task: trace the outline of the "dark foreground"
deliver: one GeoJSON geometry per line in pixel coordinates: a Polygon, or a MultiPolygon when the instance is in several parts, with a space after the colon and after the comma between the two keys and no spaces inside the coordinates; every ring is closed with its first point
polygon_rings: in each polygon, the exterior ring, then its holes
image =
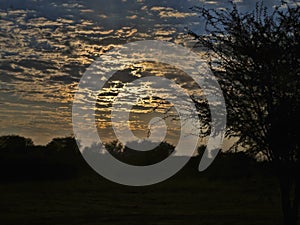
{"type": "MultiPolygon", "coordinates": [[[[275,178],[267,175],[262,167],[258,169],[248,168],[246,164],[229,165],[223,162],[216,162],[205,172],[197,173],[197,164],[199,159],[194,158],[181,173],[162,183],[146,187],[131,187],[119,185],[105,180],[86,166],[81,166],[76,176],[45,178],[30,178],[30,176],[23,180],[18,178],[1,180],[0,187],[0,223],[5,225],[14,224],[19,225],[26,224],[30,225],[39,224],[71,225],[75,224],[94,225],[98,224],[111,225],[138,225],[142,224],[157,225],[180,225],[185,224],[194,225],[219,225],[223,224],[234,225],[272,225],[281,224],[280,198],[278,186],[275,178]]],[[[2,170],[2,174],[6,172],[2,170]]]]}

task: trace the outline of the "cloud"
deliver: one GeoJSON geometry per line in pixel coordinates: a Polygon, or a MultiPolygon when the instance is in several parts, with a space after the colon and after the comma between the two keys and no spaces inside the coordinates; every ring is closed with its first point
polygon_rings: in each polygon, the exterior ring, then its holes
{"type": "MultiPolygon", "coordinates": [[[[1,29],[0,40],[0,74],[1,104],[0,121],[2,132],[16,133],[33,135],[37,141],[38,136],[46,136],[45,140],[53,136],[72,134],[71,121],[71,106],[76,87],[86,68],[97,58],[113,48],[132,41],[150,39],[164,40],[191,47],[190,40],[184,33],[184,27],[197,30],[201,28],[202,22],[189,8],[195,5],[205,5],[212,8],[217,7],[226,7],[228,1],[182,0],[175,1],[169,0],[160,2],[151,0],[135,1],[109,0],[89,0],[77,2],[73,1],[41,0],[38,5],[35,0],[1,0],[0,5],[0,25],[1,29]]],[[[172,72],[167,73],[163,68],[151,66],[145,69],[145,73],[154,73],[158,76],[166,75],[170,79],[174,78],[172,72]]],[[[244,10],[254,8],[253,0],[236,1],[244,10]]],[[[122,77],[123,82],[129,81],[130,70],[125,70],[117,73],[122,77]]],[[[179,80],[186,88],[194,85],[182,75],[179,80]]],[[[275,1],[264,1],[268,5],[274,5],[275,1]]],[[[106,102],[100,106],[106,107],[106,102]]],[[[139,75],[138,71],[135,76],[139,75]]]]}
{"type": "Polygon", "coordinates": [[[155,6],[150,9],[152,11],[157,11],[159,14],[160,18],[173,18],[171,17],[180,18],[184,18],[193,16],[197,16],[196,15],[195,13],[187,12],[180,12],[177,10],[169,7],[165,7],[155,6]]]}

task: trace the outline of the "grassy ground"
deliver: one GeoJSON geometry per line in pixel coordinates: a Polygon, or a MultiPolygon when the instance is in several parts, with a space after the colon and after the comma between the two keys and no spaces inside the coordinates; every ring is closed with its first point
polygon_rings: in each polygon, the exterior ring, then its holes
{"type": "Polygon", "coordinates": [[[281,217],[278,186],[275,179],[259,175],[235,178],[221,178],[207,175],[210,171],[200,174],[191,169],[187,169],[182,173],[162,183],[146,187],[129,187],[115,184],[106,180],[87,168],[83,168],[78,177],[62,180],[8,181],[0,183],[0,223],[5,225],[14,224],[19,225],[26,224],[30,225],[39,224],[71,225],[75,224],[94,225],[98,224],[102,225],[138,225],[142,224],[161,225],[180,225],[184,224],[195,225],[219,225],[223,224],[234,225],[272,225],[281,224],[281,217]]]}

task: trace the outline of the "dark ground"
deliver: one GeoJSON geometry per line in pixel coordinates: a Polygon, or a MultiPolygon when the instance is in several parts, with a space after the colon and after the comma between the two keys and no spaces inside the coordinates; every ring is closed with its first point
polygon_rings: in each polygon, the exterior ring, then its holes
{"type": "Polygon", "coordinates": [[[162,183],[146,187],[131,187],[119,185],[106,180],[93,171],[81,161],[79,167],[64,167],[57,163],[51,166],[59,169],[53,170],[56,175],[47,174],[43,162],[28,172],[25,165],[19,165],[13,173],[8,169],[13,167],[2,162],[1,174],[3,178],[0,184],[0,223],[5,225],[14,224],[19,225],[26,224],[30,225],[39,224],[71,225],[75,224],[94,225],[98,224],[113,225],[138,225],[142,224],[157,225],[180,225],[184,224],[195,225],[269,225],[281,224],[280,194],[276,179],[269,174],[263,166],[254,165],[253,162],[228,160],[218,156],[217,160],[206,172],[197,173],[197,165],[200,158],[195,158],[186,166],[182,172],[162,183]],[[13,176],[17,172],[24,177],[13,176]]]}

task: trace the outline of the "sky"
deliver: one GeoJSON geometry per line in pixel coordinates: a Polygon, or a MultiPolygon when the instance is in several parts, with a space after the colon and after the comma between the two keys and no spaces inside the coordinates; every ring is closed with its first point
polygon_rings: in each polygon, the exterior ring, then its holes
{"type": "MultiPolygon", "coordinates": [[[[35,144],[45,144],[55,137],[73,136],[72,123],[72,105],[77,86],[87,67],[106,52],[123,44],[141,40],[162,40],[172,42],[189,48],[193,47],[193,39],[186,34],[186,30],[189,29],[199,33],[203,32],[204,22],[190,8],[194,6],[203,6],[222,9],[228,6],[227,1],[184,0],[171,0],[160,1],[154,0],[30,0],[1,0],[0,5],[0,121],[1,128],[0,135],[16,134],[31,138],[35,144]]],[[[121,83],[127,82],[128,76],[138,77],[150,74],[157,76],[168,76],[178,80],[189,89],[190,93],[196,90],[191,81],[187,79],[183,73],[169,66],[148,63],[144,63],[119,72],[121,79],[112,81],[107,87],[107,93],[118,92],[121,83]]],[[[99,134],[104,136],[105,141],[113,137],[113,131],[110,126],[108,109],[114,96],[106,94],[99,112],[99,134]]],[[[139,113],[140,108],[137,104],[133,117],[138,122],[132,125],[135,134],[142,137],[146,135],[145,129],[149,120],[149,114],[139,113]]],[[[241,10],[252,10],[256,2],[252,0],[236,0],[241,10]]],[[[178,135],[178,122],[168,121],[172,128],[168,134],[169,140],[175,140],[178,135]]],[[[156,106],[158,100],[147,98],[142,107],[150,108],[156,106]]],[[[272,6],[276,1],[265,1],[266,6],[272,6]]],[[[165,104],[157,113],[162,113],[168,108],[165,104]]]]}

